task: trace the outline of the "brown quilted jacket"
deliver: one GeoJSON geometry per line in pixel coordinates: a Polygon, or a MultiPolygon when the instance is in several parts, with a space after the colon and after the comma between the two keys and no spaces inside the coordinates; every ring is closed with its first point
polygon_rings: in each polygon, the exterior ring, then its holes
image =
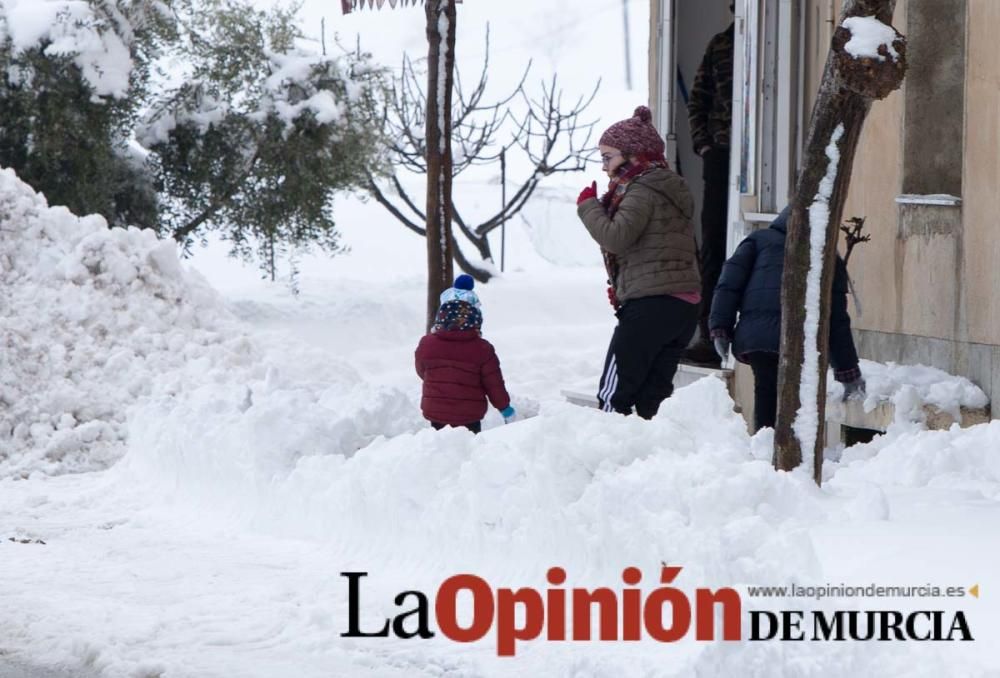
{"type": "Polygon", "coordinates": [[[621,303],[633,299],[651,296],[695,292],[700,291],[697,250],[692,219],[694,208],[693,199],[684,179],[670,169],[656,168],[632,179],[613,218],[609,219],[599,201],[593,198],[578,204],[578,215],[595,241],[605,249],[616,255],[619,268],[615,288],[616,296],[621,303]]]}

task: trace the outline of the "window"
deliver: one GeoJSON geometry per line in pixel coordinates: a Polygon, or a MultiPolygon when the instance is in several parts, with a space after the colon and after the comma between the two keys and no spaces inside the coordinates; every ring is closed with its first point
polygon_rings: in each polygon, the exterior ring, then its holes
{"type": "Polygon", "coordinates": [[[905,81],[903,193],[920,195],[941,194],[961,196],[964,116],[966,17],[966,0],[910,0],[906,5],[906,27],[908,68],[905,81]]]}

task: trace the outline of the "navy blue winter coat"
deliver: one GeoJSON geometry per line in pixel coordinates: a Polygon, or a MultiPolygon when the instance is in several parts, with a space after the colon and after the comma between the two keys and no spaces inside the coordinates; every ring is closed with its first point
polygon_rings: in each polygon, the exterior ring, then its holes
{"type": "MultiPolygon", "coordinates": [[[[714,335],[723,334],[732,339],[732,353],[746,363],[744,356],[752,352],[779,352],[781,317],[781,285],[787,220],[790,212],[787,207],[768,228],[753,232],[739,245],[733,255],[725,262],[713,296],[708,326],[714,335]]],[[[852,335],[847,306],[848,280],[846,267],[839,255],[836,260],[832,291],[830,333],[830,361],[838,381],[849,381],[858,376],[858,358],[852,335]]]]}

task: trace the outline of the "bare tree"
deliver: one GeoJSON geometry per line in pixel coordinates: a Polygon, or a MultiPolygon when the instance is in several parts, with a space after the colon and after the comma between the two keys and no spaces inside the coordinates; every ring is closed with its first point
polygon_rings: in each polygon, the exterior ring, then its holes
{"type": "MultiPolygon", "coordinates": [[[[489,30],[486,36],[487,53],[477,82],[468,92],[462,84],[460,69],[456,68],[455,87],[457,102],[452,113],[451,141],[453,150],[452,176],[457,176],[471,166],[498,163],[501,150],[519,149],[528,160],[532,168],[503,207],[477,224],[466,219],[453,201],[450,217],[483,261],[493,261],[488,235],[523,208],[543,178],[557,173],[581,171],[593,153],[590,140],[596,121],[582,122],[581,118],[598,89],[566,106],[556,77],[543,85],[538,96],[529,96],[525,85],[531,66],[529,62],[517,84],[508,95],[488,103],[484,101],[488,84],[489,30]]],[[[369,190],[374,198],[411,231],[426,238],[425,215],[404,187],[399,172],[431,178],[427,149],[429,138],[419,132],[426,126],[425,113],[427,97],[412,61],[404,56],[401,74],[391,90],[387,104],[386,121],[389,132],[392,173],[385,177],[369,176],[369,190]]],[[[454,241],[451,251],[460,268],[482,282],[488,281],[492,275],[488,268],[474,263],[454,241]]]]}
{"type": "Polygon", "coordinates": [[[831,290],[839,226],[850,181],[852,164],[863,123],[874,99],[883,99],[900,86],[906,70],[905,38],[892,28],[891,45],[880,45],[877,56],[855,56],[844,47],[853,35],[844,22],[853,17],[873,18],[890,27],[896,0],[845,0],[811,119],[803,169],[796,185],[787,232],[782,289],[782,333],[779,369],[779,398],[775,437],[774,467],[787,471],[801,464],[804,450],[812,450],[814,480],[820,484],[824,442],[826,381],[831,290]],[[818,281],[814,273],[818,263],[820,270],[818,281]]]}
{"type": "MultiPolygon", "coordinates": [[[[452,181],[451,120],[454,79],[456,24],[456,4],[463,0],[426,0],[424,4],[426,23],[425,29],[428,45],[427,92],[432,95],[421,98],[424,110],[422,118],[424,132],[427,142],[424,148],[425,171],[427,178],[425,208],[423,219],[427,245],[428,278],[426,327],[430,328],[437,309],[440,293],[451,284],[453,268],[451,221],[451,187],[452,181]]],[[[365,7],[366,0],[340,0],[343,14],[365,7]]],[[[416,4],[422,0],[389,0],[390,7],[416,4]]],[[[382,8],[386,0],[367,0],[367,5],[382,8]]]]}

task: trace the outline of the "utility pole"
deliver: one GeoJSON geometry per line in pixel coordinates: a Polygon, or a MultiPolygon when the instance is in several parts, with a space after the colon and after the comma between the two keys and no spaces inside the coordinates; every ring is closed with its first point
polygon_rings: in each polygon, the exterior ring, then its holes
{"type": "Polygon", "coordinates": [[[506,164],[505,155],[506,147],[501,149],[500,155],[501,177],[501,198],[502,202],[501,211],[501,262],[500,266],[501,274],[505,269],[506,219],[506,209],[507,205],[506,200],[506,164]]]}
{"type": "Polygon", "coordinates": [[[631,50],[629,25],[628,0],[622,0],[623,4],[624,37],[625,53],[625,65],[626,89],[632,90],[631,50]]]}

